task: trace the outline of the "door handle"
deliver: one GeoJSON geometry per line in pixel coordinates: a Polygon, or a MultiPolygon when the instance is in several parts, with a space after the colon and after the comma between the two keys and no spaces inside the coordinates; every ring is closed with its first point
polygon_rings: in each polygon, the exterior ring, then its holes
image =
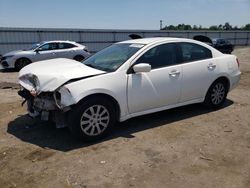
{"type": "Polygon", "coordinates": [[[212,70],[212,69],[216,68],[216,65],[211,63],[210,65],[209,63],[208,67],[207,65],[208,69],[212,70]]]}
{"type": "Polygon", "coordinates": [[[179,75],[180,73],[180,71],[174,70],[172,71],[168,74],[172,77],[175,77],[179,75]]]}

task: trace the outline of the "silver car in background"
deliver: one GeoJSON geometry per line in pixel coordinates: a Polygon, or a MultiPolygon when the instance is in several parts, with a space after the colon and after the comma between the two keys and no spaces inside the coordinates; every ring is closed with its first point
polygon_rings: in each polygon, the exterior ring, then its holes
{"type": "Polygon", "coordinates": [[[4,68],[14,68],[18,70],[22,69],[25,66],[31,63],[43,60],[51,59],[56,58],[66,58],[73,59],[77,61],[81,61],[85,59],[90,56],[90,53],[88,52],[88,48],[85,46],[72,41],[45,41],[32,45],[29,49],[23,50],[13,51],[3,55],[0,60],[0,65],[4,68]]]}

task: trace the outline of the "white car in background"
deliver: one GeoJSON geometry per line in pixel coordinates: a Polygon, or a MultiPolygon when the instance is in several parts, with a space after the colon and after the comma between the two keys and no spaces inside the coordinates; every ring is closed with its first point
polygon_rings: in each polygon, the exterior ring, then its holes
{"type": "Polygon", "coordinates": [[[188,39],[174,38],[147,38],[143,39],[132,40],[116,43],[94,55],[81,63],[67,59],[59,59],[44,61],[29,65],[21,70],[19,74],[19,82],[23,88],[19,93],[27,102],[29,115],[33,117],[39,117],[44,120],[53,119],[58,127],[68,126],[74,135],[85,140],[92,140],[101,138],[111,130],[116,121],[124,121],[133,117],[168,109],[194,103],[205,103],[208,107],[218,108],[222,106],[227,97],[227,93],[235,87],[239,82],[241,73],[239,69],[239,63],[235,55],[223,54],[212,47],[201,42],[188,39]]]}
{"type": "Polygon", "coordinates": [[[0,60],[0,64],[4,68],[15,68],[18,70],[22,69],[25,66],[31,63],[43,60],[51,59],[56,58],[66,58],[73,59],[77,61],[81,61],[85,59],[90,56],[90,54],[87,47],[78,43],[70,41],[46,41],[32,45],[29,49],[23,50],[13,51],[3,55],[0,60]]]}

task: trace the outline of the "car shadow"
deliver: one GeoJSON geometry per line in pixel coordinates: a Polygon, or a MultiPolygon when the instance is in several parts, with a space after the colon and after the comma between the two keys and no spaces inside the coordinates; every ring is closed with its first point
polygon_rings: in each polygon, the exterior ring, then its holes
{"type": "MultiPolygon", "coordinates": [[[[186,119],[190,118],[215,111],[216,110],[208,109],[200,104],[187,105],[189,106],[180,107],[168,110],[139,117],[133,118],[122,123],[118,123],[113,132],[107,137],[101,140],[94,142],[89,143],[83,142],[75,139],[70,133],[69,128],[56,129],[54,125],[46,122],[41,122],[41,121],[32,119],[26,115],[20,116],[8,124],[7,132],[13,135],[23,141],[39,146],[39,147],[52,149],[66,152],[74,149],[86,147],[91,145],[121,137],[129,139],[135,137],[133,134],[144,130],[151,129],[162,126],[167,126],[171,123],[180,121],[186,119]]],[[[233,101],[227,99],[224,105],[220,110],[227,107],[232,105],[233,101]]]]}
{"type": "Polygon", "coordinates": [[[16,69],[12,68],[7,68],[5,69],[0,69],[0,72],[5,73],[18,72],[16,69]]]}

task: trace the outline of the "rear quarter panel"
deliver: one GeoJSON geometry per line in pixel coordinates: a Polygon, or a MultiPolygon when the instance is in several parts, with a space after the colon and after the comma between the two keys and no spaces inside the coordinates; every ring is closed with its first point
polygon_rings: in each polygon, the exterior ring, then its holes
{"type": "Polygon", "coordinates": [[[215,71],[216,77],[213,79],[215,80],[219,78],[224,76],[224,77],[228,78],[229,82],[230,82],[230,86],[229,90],[233,89],[238,83],[239,81],[241,72],[240,71],[237,62],[237,57],[233,55],[223,54],[221,56],[214,58],[214,62],[216,63],[216,67],[215,71]]]}

